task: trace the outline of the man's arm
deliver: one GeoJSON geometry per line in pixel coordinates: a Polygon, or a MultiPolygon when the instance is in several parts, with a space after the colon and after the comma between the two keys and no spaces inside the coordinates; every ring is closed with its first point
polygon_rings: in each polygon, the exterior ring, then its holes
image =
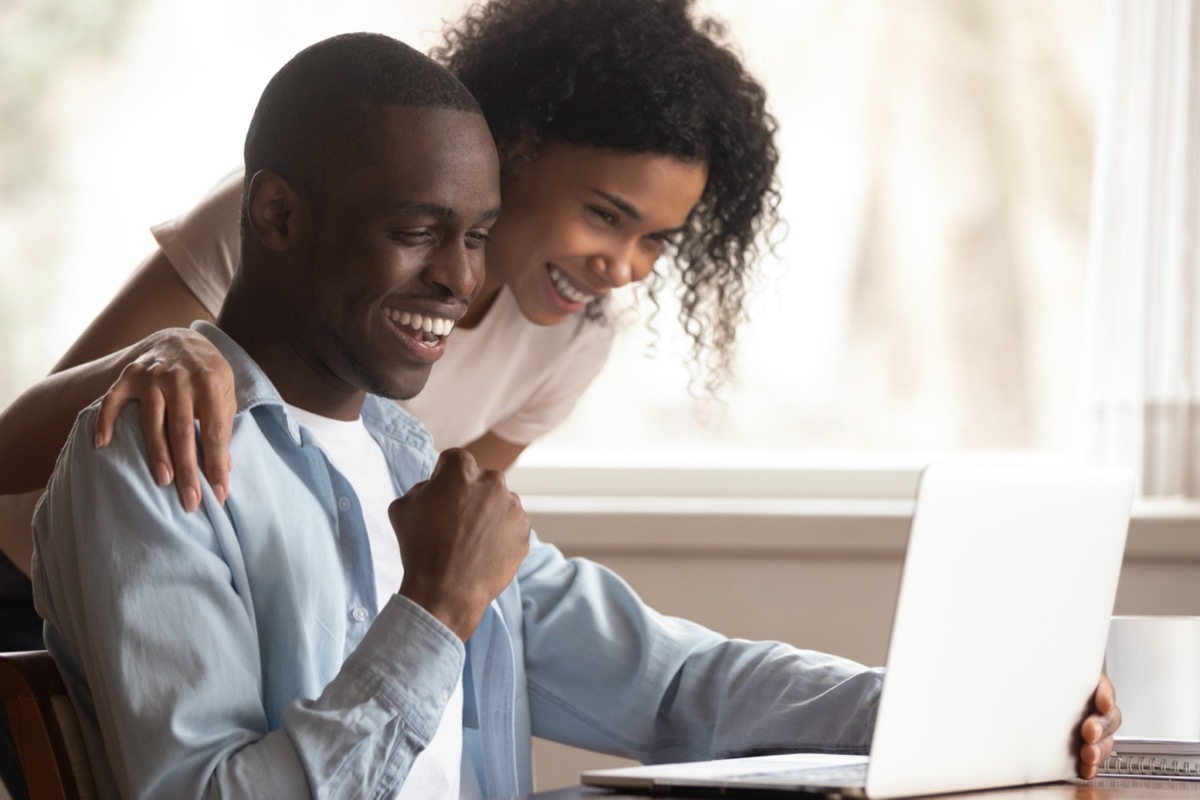
{"type": "Polygon", "coordinates": [[[417,605],[399,596],[390,601],[343,665],[342,642],[334,642],[331,664],[270,664],[259,644],[271,621],[257,619],[252,593],[287,588],[290,576],[282,562],[276,584],[251,586],[239,541],[228,515],[205,484],[199,514],[183,513],[172,489],[156,486],[148,477],[135,414],[121,414],[110,447],[95,450],[89,436],[96,409],[88,409],[80,419],[36,519],[35,598],[47,624],[47,641],[80,713],[92,759],[108,760],[117,789],[125,796],[214,797],[385,796],[396,791],[415,756],[433,735],[444,707],[442,688],[455,685],[465,653],[460,640],[417,605]],[[335,675],[309,697],[289,700],[275,720],[264,697],[277,688],[272,677],[286,669],[335,675]]]}
{"type": "Polygon", "coordinates": [[[1114,742],[1113,737],[1121,724],[1121,712],[1117,706],[1113,687],[1107,676],[1102,675],[1093,694],[1088,712],[1079,729],[1078,748],[1077,773],[1082,779],[1093,779],[1098,773],[1099,769],[1114,750],[1114,742]]]}
{"type": "MultiPolygon", "coordinates": [[[[835,656],[795,649],[778,643],[730,640],[687,621],[662,616],[644,606],[628,586],[606,569],[583,559],[565,560],[553,546],[535,545],[518,575],[521,594],[523,619],[533,733],[549,739],[647,762],[702,760],[774,751],[865,752],[869,746],[883,673],[835,656]]],[[[1087,715],[1075,733],[1078,776],[1090,779],[1111,752],[1120,717],[1109,681],[1102,676],[1087,715]]]]}
{"type": "Polygon", "coordinates": [[[872,732],[883,672],[837,657],[775,643],[730,640],[691,622],[661,615],[644,605],[629,586],[606,568],[583,559],[566,560],[552,545],[536,544],[518,574],[534,735],[589,749],[618,754],[644,762],[684,761],[770,751],[866,752],[872,732]]]}

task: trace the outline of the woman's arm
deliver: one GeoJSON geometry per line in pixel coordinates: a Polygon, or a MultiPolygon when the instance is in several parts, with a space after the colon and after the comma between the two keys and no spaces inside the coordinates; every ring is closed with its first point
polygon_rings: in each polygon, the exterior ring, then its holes
{"type": "Polygon", "coordinates": [[[44,486],[79,411],[108,390],[126,367],[148,351],[150,342],[146,337],[165,328],[189,325],[194,319],[212,319],[187,288],[160,251],[147,260],[54,367],[53,373],[22,394],[0,415],[0,493],[20,493],[44,486]]]}
{"type": "Polygon", "coordinates": [[[504,472],[510,467],[524,450],[526,445],[509,442],[497,436],[493,433],[489,432],[463,447],[472,454],[479,465],[488,469],[504,472]]]}
{"type": "MultiPolygon", "coordinates": [[[[185,507],[192,508],[189,491],[198,490],[192,418],[201,419],[207,476],[214,486],[226,486],[229,466],[227,443],[232,400],[232,374],[211,344],[192,332],[162,329],[187,325],[196,319],[211,320],[211,316],[188,289],[160,250],[145,261],[121,290],[55,366],[53,373],[22,394],[0,415],[0,494],[19,494],[39,490],[46,483],[78,412],[104,393],[125,373],[124,389],[105,400],[104,424],[97,432],[98,445],[106,442],[115,410],[131,398],[143,398],[142,414],[153,472],[160,483],[175,480],[185,507]],[[164,395],[171,396],[169,419],[164,395]]],[[[24,569],[28,569],[29,527],[27,518],[18,525],[5,514],[0,532],[0,548],[24,569]]]]}
{"type": "MultiPolygon", "coordinates": [[[[173,327],[185,327],[198,319],[213,322],[213,317],[190,290],[161,249],[157,249],[137,269],[124,286],[67,351],[53,369],[51,374],[101,359],[141,340],[154,332],[173,327]]],[[[111,386],[111,380],[76,409],[75,414],[111,386]]],[[[54,448],[56,456],[66,440],[65,432],[54,448]]]]}

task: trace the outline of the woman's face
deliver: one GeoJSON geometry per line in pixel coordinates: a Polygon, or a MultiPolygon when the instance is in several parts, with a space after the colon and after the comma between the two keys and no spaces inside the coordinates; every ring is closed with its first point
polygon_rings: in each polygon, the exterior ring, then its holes
{"type": "Polygon", "coordinates": [[[555,325],[615,288],[647,278],[665,243],[676,237],[703,192],[708,174],[704,162],[684,162],[669,156],[625,153],[581,145],[547,142],[528,158],[518,157],[502,185],[502,213],[492,230],[486,254],[487,279],[481,298],[485,303],[500,286],[509,286],[523,314],[535,324],[555,325]]]}

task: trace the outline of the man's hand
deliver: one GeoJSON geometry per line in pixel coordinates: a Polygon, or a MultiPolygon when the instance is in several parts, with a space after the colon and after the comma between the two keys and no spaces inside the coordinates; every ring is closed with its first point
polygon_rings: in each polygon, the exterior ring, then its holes
{"type": "Polygon", "coordinates": [[[229,444],[236,405],[232,370],[215,346],[203,336],[186,329],[165,329],[145,339],[143,352],[125,367],[118,378],[103,396],[97,417],[95,445],[102,448],[111,440],[113,424],[122,405],[137,399],[150,468],[157,485],[164,486],[174,481],[184,510],[193,512],[200,503],[199,471],[193,420],[199,420],[206,476],[219,502],[223,503],[227,495],[230,468],[229,444]]]}
{"type": "Polygon", "coordinates": [[[461,449],[443,451],[429,479],[414,486],[409,492],[392,503],[388,512],[398,540],[405,572],[399,593],[418,603],[465,641],[475,630],[488,604],[509,584],[529,549],[530,524],[518,497],[507,489],[502,473],[478,467],[471,453],[461,449]]]}
{"type": "Polygon", "coordinates": [[[1080,735],[1077,771],[1080,778],[1089,779],[1096,777],[1099,768],[1112,752],[1114,747],[1113,736],[1121,723],[1121,713],[1116,704],[1114,689],[1107,677],[1102,675],[1093,697],[1090,712],[1083,721],[1079,730],[1080,735]]]}

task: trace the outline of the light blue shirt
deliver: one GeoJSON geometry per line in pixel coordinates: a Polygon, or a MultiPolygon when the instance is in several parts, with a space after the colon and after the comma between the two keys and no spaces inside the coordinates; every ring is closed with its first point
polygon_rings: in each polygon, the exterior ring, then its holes
{"type": "MultiPolygon", "coordinates": [[[[235,481],[223,507],[205,483],[199,511],[185,514],[172,487],[157,487],[151,477],[135,408],[122,410],[110,446],[92,447],[96,405],[82,412],[35,517],[34,599],[46,622],[46,640],[80,716],[101,796],[196,798],[394,797],[416,755],[431,738],[460,673],[464,674],[464,750],[486,796],[532,792],[531,735],[652,763],[795,749],[863,753],[869,744],[882,673],[842,659],[778,644],[733,640],[646,607],[618,576],[587,560],[569,559],[531,534],[531,550],[513,582],[493,601],[467,646],[422,608],[398,595],[376,600],[367,534],[355,493],[291,416],[266,376],[239,346],[212,325],[196,324],[234,367],[238,409],[230,442],[235,481]]],[[[368,396],[362,416],[392,470],[398,493],[428,476],[436,457],[424,428],[394,403],[368,396]]]]}

